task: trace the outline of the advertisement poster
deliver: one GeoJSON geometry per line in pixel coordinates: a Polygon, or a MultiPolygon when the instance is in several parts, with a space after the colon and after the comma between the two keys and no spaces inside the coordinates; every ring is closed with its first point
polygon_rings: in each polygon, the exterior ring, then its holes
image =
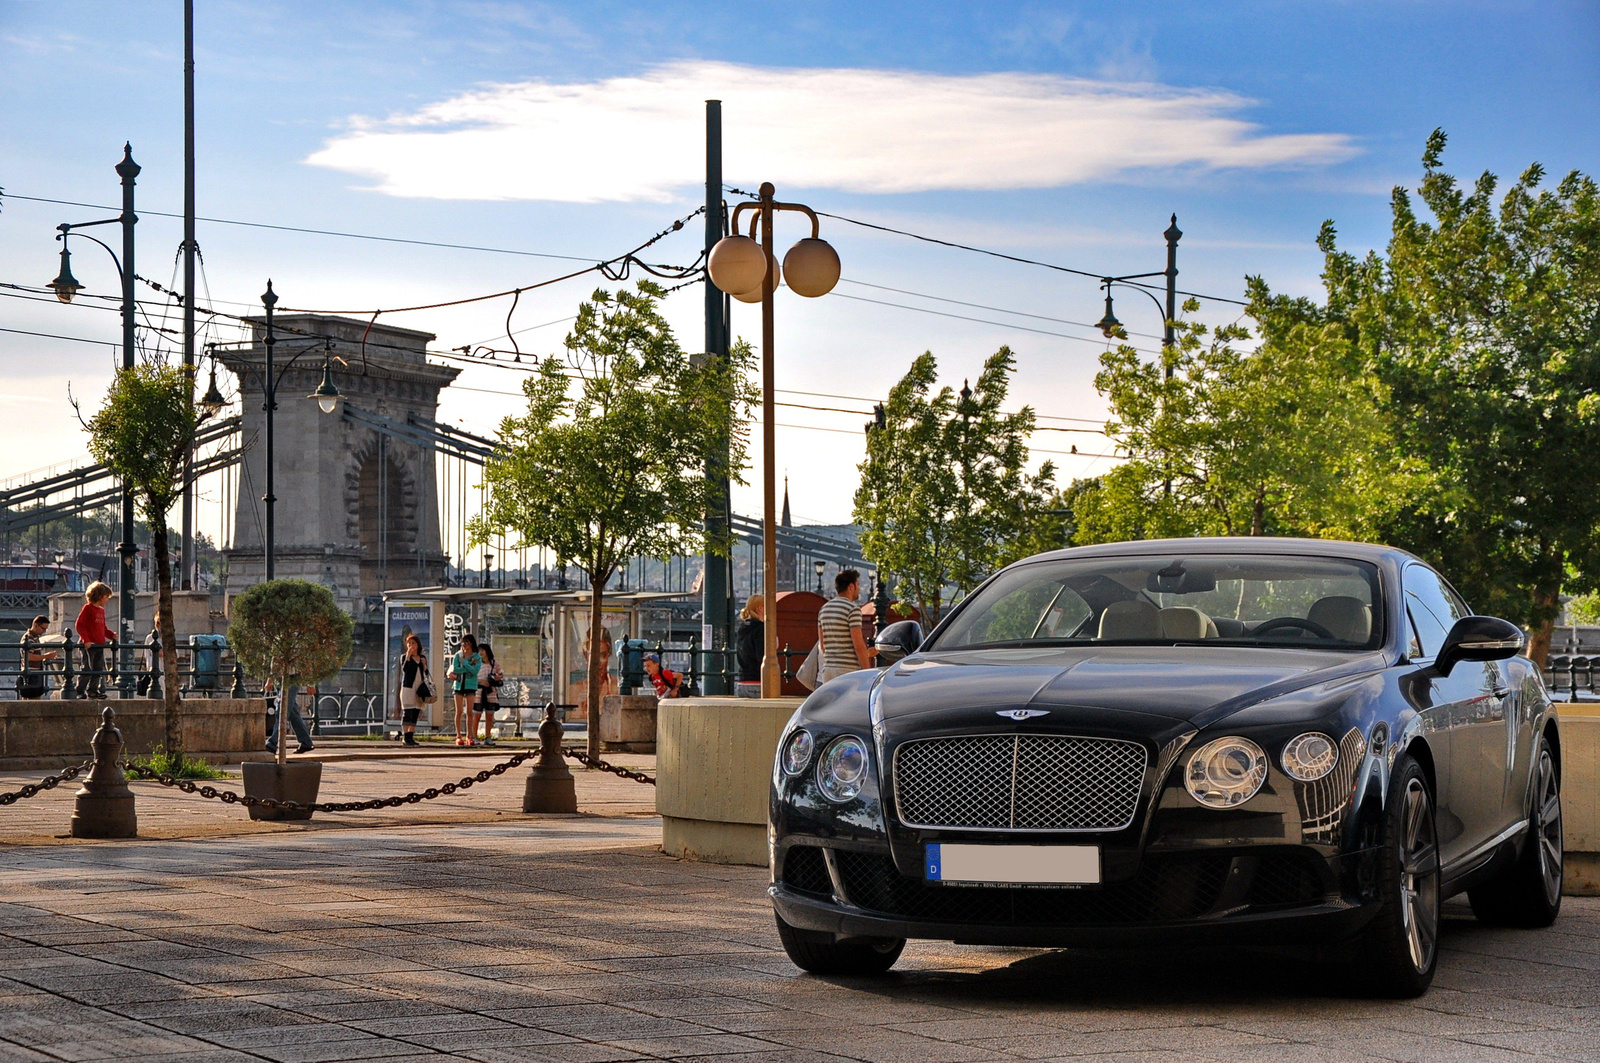
{"type": "MultiPolygon", "coordinates": [[[[587,608],[563,610],[568,628],[564,642],[568,650],[568,660],[564,661],[560,673],[565,679],[562,702],[579,707],[568,711],[568,719],[585,719],[589,687],[588,665],[590,646],[589,630],[590,612],[587,608]]],[[[602,651],[606,665],[600,684],[600,696],[619,693],[620,681],[616,671],[616,644],[629,636],[631,618],[627,610],[602,611],[602,651]]]]}
{"type": "Polygon", "coordinates": [[[385,722],[397,724],[401,721],[397,695],[393,690],[400,661],[404,653],[404,642],[407,635],[416,634],[421,642],[424,655],[430,659],[432,635],[431,627],[432,607],[428,602],[414,603],[392,603],[388,605],[386,629],[386,660],[388,664],[385,686],[385,722]]]}

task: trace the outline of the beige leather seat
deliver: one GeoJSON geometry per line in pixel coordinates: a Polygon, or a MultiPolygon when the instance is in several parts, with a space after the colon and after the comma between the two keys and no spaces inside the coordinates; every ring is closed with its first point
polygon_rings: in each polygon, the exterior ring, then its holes
{"type": "Polygon", "coordinates": [[[1162,637],[1172,639],[1193,640],[1219,637],[1218,629],[1212,619],[1202,611],[1193,607],[1169,607],[1160,610],[1159,615],[1162,637]]]}
{"type": "Polygon", "coordinates": [[[1313,603],[1307,614],[1307,620],[1320,625],[1341,641],[1355,643],[1365,643],[1371,635],[1371,608],[1359,599],[1349,596],[1327,596],[1313,603]]]}
{"type": "Polygon", "coordinates": [[[1142,600],[1130,600],[1111,603],[1103,611],[1100,618],[1097,638],[1102,639],[1126,640],[1131,639],[1158,639],[1162,637],[1161,631],[1160,612],[1154,605],[1142,600]]]}

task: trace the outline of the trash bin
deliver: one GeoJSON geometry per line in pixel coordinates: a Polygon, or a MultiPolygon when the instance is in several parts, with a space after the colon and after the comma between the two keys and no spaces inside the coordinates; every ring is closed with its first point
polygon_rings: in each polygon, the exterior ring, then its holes
{"type": "Polygon", "coordinates": [[[191,660],[190,689],[205,691],[216,691],[220,686],[220,653],[228,647],[226,637],[221,635],[194,635],[190,637],[191,660]]]}
{"type": "Polygon", "coordinates": [[[627,638],[620,640],[617,651],[619,673],[620,677],[619,692],[624,695],[632,694],[637,686],[645,685],[645,676],[643,666],[643,658],[648,649],[647,640],[627,638]]]}

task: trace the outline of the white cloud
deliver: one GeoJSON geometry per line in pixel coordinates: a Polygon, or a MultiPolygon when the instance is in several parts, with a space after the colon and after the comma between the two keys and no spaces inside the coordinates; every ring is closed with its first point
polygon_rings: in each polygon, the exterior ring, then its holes
{"type": "Polygon", "coordinates": [[[829,188],[870,194],[937,190],[1040,188],[1107,179],[1129,171],[1282,167],[1336,162],[1356,153],[1350,137],[1334,133],[1270,135],[1236,116],[1252,102],[1226,91],[1012,73],[957,76],[860,69],[769,69],[718,62],[682,61],[653,68],[640,75],[572,85],[534,81],[490,86],[381,121],[357,119],[307,162],[372,178],[376,190],[396,196],[450,199],[592,202],[674,199],[704,180],[704,99],[723,99],[726,179],[735,184],[769,178],[784,187],[829,188]]]}

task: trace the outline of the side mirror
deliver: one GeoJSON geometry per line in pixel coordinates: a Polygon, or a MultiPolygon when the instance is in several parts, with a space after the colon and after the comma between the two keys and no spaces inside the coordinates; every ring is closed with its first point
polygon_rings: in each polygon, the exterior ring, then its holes
{"type": "Polygon", "coordinates": [[[916,651],[923,641],[924,635],[920,623],[914,620],[904,620],[886,626],[877,638],[876,644],[879,650],[878,660],[880,664],[891,664],[916,651]]]}
{"type": "Polygon", "coordinates": [[[1523,649],[1525,642],[1524,634],[1516,625],[1499,618],[1483,616],[1466,616],[1457,621],[1450,631],[1436,658],[1435,669],[1442,675],[1448,675],[1455,665],[1463,661],[1490,661],[1507,659],[1516,655],[1523,649]]]}

